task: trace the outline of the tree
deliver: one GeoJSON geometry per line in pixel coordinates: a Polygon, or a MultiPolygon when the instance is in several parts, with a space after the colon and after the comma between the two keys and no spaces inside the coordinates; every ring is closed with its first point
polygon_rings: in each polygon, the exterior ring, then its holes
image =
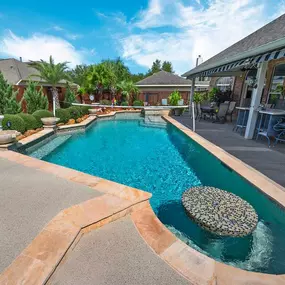
{"type": "Polygon", "coordinates": [[[33,81],[30,81],[24,93],[23,98],[25,99],[27,106],[26,104],[27,109],[27,113],[32,114],[37,110],[48,109],[48,101],[47,97],[43,94],[42,87],[39,90],[37,89],[38,83],[33,81]]]}
{"type": "Polygon", "coordinates": [[[76,67],[70,71],[68,71],[68,73],[73,82],[80,86],[83,86],[87,78],[88,74],[90,71],[90,66],[84,65],[76,65],[76,67]]]}
{"type": "Polygon", "coordinates": [[[136,96],[139,92],[139,90],[137,86],[131,81],[123,81],[118,84],[117,83],[117,88],[121,93],[122,97],[122,101],[128,101],[130,105],[131,101],[132,101],[136,99],[136,96]]]}
{"type": "Polygon", "coordinates": [[[156,59],[153,63],[151,68],[148,72],[149,75],[151,75],[158,72],[162,70],[161,61],[162,60],[156,59]]]}
{"type": "Polygon", "coordinates": [[[69,107],[73,104],[72,103],[76,102],[76,96],[75,94],[71,89],[69,84],[67,84],[66,89],[64,100],[64,107],[68,108],[69,107]]]}
{"type": "Polygon", "coordinates": [[[125,81],[130,80],[131,76],[131,74],[128,67],[127,67],[121,59],[120,57],[114,60],[103,60],[101,63],[101,64],[106,66],[106,68],[110,70],[114,73],[115,77],[116,83],[118,83],[125,80],[125,81]]]}
{"type": "Polygon", "coordinates": [[[97,90],[100,94],[105,89],[110,90],[114,89],[116,86],[116,77],[113,69],[103,63],[97,65],[93,65],[90,73],[88,76],[86,87],[85,88],[87,92],[87,88],[88,88],[90,92],[92,90],[97,90]]]}
{"type": "Polygon", "coordinates": [[[0,114],[16,114],[21,112],[21,102],[18,102],[17,99],[18,90],[14,91],[13,86],[9,84],[8,84],[7,80],[5,80],[3,75],[0,71],[0,114]]]}
{"type": "Polygon", "coordinates": [[[174,73],[173,67],[171,62],[169,61],[164,61],[162,65],[162,70],[166,71],[167,72],[174,73]]]}
{"type": "Polygon", "coordinates": [[[135,83],[144,79],[145,77],[146,79],[146,74],[140,73],[136,74],[131,74],[131,78],[130,76],[131,81],[133,81],[135,83]]]}
{"type": "Polygon", "coordinates": [[[36,61],[32,61],[30,62],[30,66],[35,68],[39,73],[40,74],[35,74],[31,76],[33,76],[38,77],[43,80],[50,84],[52,88],[51,87],[54,104],[53,102],[53,113],[55,117],[55,109],[60,107],[58,93],[56,86],[61,80],[69,80],[70,78],[67,72],[68,67],[67,66],[68,62],[59,63],[55,64],[54,59],[50,55],[49,62],[43,61],[45,60],[36,61]]]}

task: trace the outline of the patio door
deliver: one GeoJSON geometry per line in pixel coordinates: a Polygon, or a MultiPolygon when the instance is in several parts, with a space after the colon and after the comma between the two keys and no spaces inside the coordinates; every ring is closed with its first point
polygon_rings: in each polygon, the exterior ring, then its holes
{"type": "Polygon", "coordinates": [[[251,70],[248,72],[244,82],[244,86],[243,87],[241,99],[240,106],[246,107],[250,107],[251,103],[252,95],[254,88],[251,84],[252,79],[256,78],[257,70],[255,69],[256,70],[251,70]]]}

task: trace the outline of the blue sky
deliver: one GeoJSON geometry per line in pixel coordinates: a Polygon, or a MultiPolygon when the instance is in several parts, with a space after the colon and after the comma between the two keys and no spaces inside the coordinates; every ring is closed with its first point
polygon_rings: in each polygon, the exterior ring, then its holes
{"type": "Polygon", "coordinates": [[[201,54],[204,60],[212,56],[285,12],[285,1],[267,0],[156,0],[87,1],[77,1],[76,5],[70,2],[53,0],[46,2],[13,0],[15,1],[0,1],[0,58],[23,56],[23,60],[30,60],[47,59],[51,53],[57,61],[69,61],[71,67],[81,63],[89,64],[98,62],[103,59],[121,57],[133,72],[145,72],[156,58],[173,61],[175,71],[179,74],[188,70],[193,66],[197,55],[201,54]]]}

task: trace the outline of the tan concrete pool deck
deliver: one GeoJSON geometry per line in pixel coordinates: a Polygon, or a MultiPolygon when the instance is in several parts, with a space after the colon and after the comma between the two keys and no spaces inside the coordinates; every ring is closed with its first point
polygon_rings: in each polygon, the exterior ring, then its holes
{"type": "MultiPolygon", "coordinates": [[[[125,216],[133,222],[140,235],[136,237],[136,242],[146,242],[156,256],[152,257],[161,271],[167,270],[170,278],[174,278],[172,284],[220,284],[224,285],[233,284],[285,284],[285,275],[274,275],[249,272],[220,263],[194,250],[175,237],[158,219],[153,212],[149,204],[150,194],[130,187],[89,175],[70,169],[42,161],[11,151],[0,151],[0,159],[16,163],[28,168],[51,174],[59,178],[88,187],[101,194],[101,196],[86,200],[60,211],[44,228],[0,276],[0,284],[42,284],[55,280],[59,273],[70,260],[72,264],[72,254],[84,244],[84,240],[97,229],[99,236],[108,223],[115,222],[107,227],[123,229],[125,227],[116,227],[118,220],[125,216]],[[159,258],[169,265],[169,272],[165,267],[157,258],[159,258]],[[179,283],[180,277],[177,272],[186,278],[179,283]],[[186,279],[188,283],[184,283],[186,279]]],[[[204,147],[223,162],[245,178],[272,199],[285,207],[285,195],[284,188],[236,158],[193,132],[172,118],[165,116],[166,120],[177,127],[188,136],[204,147]]],[[[168,284],[166,283],[149,283],[144,284],[168,284]]],[[[141,271],[148,267],[141,266],[141,271]]],[[[146,255],[151,253],[145,249],[146,255]]],[[[64,284],[59,281],[65,279],[58,279],[59,284],[64,284]]]]}

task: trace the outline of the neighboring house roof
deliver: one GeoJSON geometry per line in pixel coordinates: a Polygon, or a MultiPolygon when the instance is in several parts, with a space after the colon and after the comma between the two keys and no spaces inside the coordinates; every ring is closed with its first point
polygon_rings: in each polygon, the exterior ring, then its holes
{"type": "Polygon", "coordinates": [[[137,87],[144,86],[191,86],[191,81],[169,72],[164,71],[160,71],[136,83],[137,87]]]}
{"type": "Polygon", "coordinates": [[[241,40],[221,52],[198,66],[182,75],[182,76],[186,77],[203,72],[203,71],[236,61],[250,56],[255,56],[275,50],[281,48],[285,47],[285,13],[283,15],[241,40]]]}
{"type": "MultiPolygon", "coordinates": [[[[24,62],[17,60],[13,58],[8,58],[10,59],[0,59],[0,70],[9,84],[16,85],[25,85],[29,80],[33,80],[38,82],[43,85],[49,85],[45,81],[36,76],[32,76],[34,75],[38,75],[39,73],[36,69],[30,66],[28,62],[24,62]]],[[[59,87],[61,85],[65,85],[67,81],[63,80],[62,79],[59,83],[59,87]]]]}

